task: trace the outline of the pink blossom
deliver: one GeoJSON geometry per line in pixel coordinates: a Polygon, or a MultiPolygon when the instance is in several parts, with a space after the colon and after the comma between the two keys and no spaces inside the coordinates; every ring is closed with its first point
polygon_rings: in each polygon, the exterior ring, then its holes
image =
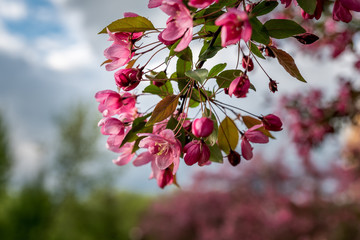
{"type": "Polygon", "coordinates": [[[192,124],[192,133],[197,137],[207,137],[213,132],[214,126],[214,121],[209,118],[203,117],[201,118],[195,119],[192,124]]]}
{"type": "Polygon", "coordinates": [[[268,137],[258,130],[258,129],[262,127],[261,123],[260,125],[256,125],[252,127],[245,132],[242,137],[241,147],[242,155],[246,160],[250,160],[253,156],[252,149],[253,149],[250,143],[250,142],[255,143],[266,143],[269,141],[268,137]]]}
{"type": "Polygon", "coordinates": [[[352,16],[350,12],[350,10],[360,12],[360,1],[358,0],[336,0],[334,4],[333,11],[333,19],[336,21],[342,21],[347,23],[351,21],[352,20],[352,16]]]}
{"type": "Polygon", "coordinates": [[[250,87],[250,82],[246,74],[241,76],[236,78],[230,84],[228,92],[230,96],[235,95],[235,97],[240,98],[246,97],[246,93],[247,94],[250,87]]]}
{"type": "Polygon", "coordinates": [[[105,67],[107,71],[112,71],[128,63],[134,55],[134,52],[132,51],[133,45],[130,38],[131,38],[131,34],[122,32],[118,33],[111,33],[108,29],[109,38],[110,36],[109,41],[114,41],[110,47],[104,50],[104,55],[107,59],[111,60],[111,62],[105,65],[105,67]]]}
{"type": "Polygon", "coordinates": [[[120,135],[124,134],[124,130],[125,126],[124,125],[120,120],[115,118],[110,117],[108,118],[104,118],[99,121],[98,126],[101,127],[101,133],[104,135],[120,135]]]}
{"type": "Polygon", "coordinates": [[[219,0],[194,0],[190,0],[188,4],[190,6],[197,8],[205,8],[212,4],[215,1],[218,3],[219,0]]]}
{"type": "Polygon", "coordinates": [[[120,155],[116,160],[113,160],[113,163],[119,166],[121,166],[125,165],[131,161],[135,155],[135,153],[132,153],[133,148],[134,146],[134,142],[128,143],[130,142],[126,142],[122,147],[118,148],[118,151],[115,151],[121,154],[120,155]]]}
{"type": "MultiPolygon", "coordinates": [[[[175,174],[171,171],[171,167],[168,167],[164,169],[160,169],[156,163],[156,155],[153,154],[148,151],[140,154],[139,155],[133,162],[134,166],[141,166],[150,162],[151,162],[151,167],[152,171],[150,175],[149,179],[155,178],[159,187],[163,188],[167,185],[169,185],[173,183],[174,178],[173,174],[175,174]]],[[[174,167],[175,169],[175,164],[174,167]]]]}
{"type": "Polygon", "coordinates": [[[175,137],[173,131],[169,129],[166,129],[157,134],[147,133],[142,133],[137,136],[147,136],[139,142],[139,148],[147,148],[149,153],[153,156],[155,164],[160,170],[164,170],[174,163],[173,174],[175,174],[177,170],[179,165],[179,161],[181,150],[181,145],[179,141],[175,137]]]}
{"type": "Polygon", "coordinates": [[[142,76],[142,70],[137,68],[128,68],[124,69],[120,69],[119,71],[115,72],[114,77],[115,77],[116,85],[120,88],[121,88],[125,91],[129,91],[133,89],[140,83],[142,76]]]}
{"type": "Polygon", "coordinates": [[[265,128],[266,129],[272,131],[281,131],[282,129],[282,123],[280,119],[280,118],[275,115],[271,114],[269,114],[261,118],[262,121],[265,128]]]}
{"type": "Polygon", "coordinates": [[[218,18],[215,22],[215,24],[222,27],[221,34],[222,46],[225,47],[232,44],[235,44],[241,40],[242,38],[245,42],[250,40],[252,32],[252,29],[246,12],[238,10],[234,8],[230,8],[227,13],[225,13],[218,18]]]}
{"type": "Polygon", "coordinates": [[[189,143],[185,145],[184,149],[185,157],[184,155],[184,160],[187,165],[192,165],[198,162],[198,165],[201,166],[206,165],[209,160],[210,156],[210,150],[208,146],[207,146],[205,142],[196,140],[194,140],[189,143]]]}
{"type": "Polygon", "coordinates": [[[104,91],[100,91],[95,94],[96,101],[99,102],[98,110],[102,113],[104,117],[109,117],[116,114],[123,105],[122,100],[122,98],[119,93],[116,92],[111,90],[102,90],[104,91]]]}
{"type": "Polygon", "coordinates": [[[174,50],[177,52],[184,50],[188,46],[192,39],[193,29],[193,22],[191,17],[190,12],[182,2],[178,0],[168,0],[162,2],[160,9],[171,17],[167,20],[167,25],[166,29],[161,32],[161,39],[159,36],[159,40],[164,40],[164,44],[171,42],[176,41],[181,38],[180,42],[174,50]]]}
{"type": "Polygon", "coordinates": [[[162,3],[163,0],[149,0],[148,7],[148,8],[152,8],[159,7],[162,3]]]}

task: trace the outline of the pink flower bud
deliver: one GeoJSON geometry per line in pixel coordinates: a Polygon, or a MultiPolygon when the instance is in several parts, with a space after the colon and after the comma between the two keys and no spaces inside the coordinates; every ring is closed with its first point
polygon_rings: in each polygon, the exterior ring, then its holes
{"type": "Polygon", "coordinates": [[[114,74],[116,83],[119,88],[121,88],[126,91],[129,91],[133,89],[140,83],[142,75],[142,71],[140,69],[134,68],[130,68],[132,69],[121,69],[114,74]]]}
{"type": "Polygon", "coordinates": [[[207,137],[212,133],[214,128],[214,124],[212,120],[208,118],[204,117],[196,119],[195,119],[192,124],[192,133],[197,137],[207,137]]]}
{"type": "Polygon", "coordinates": [[[206,165],[209,160],[210,156],[210,151],[208,147],[205,142],[196,140],[195,140],[185,145],[184,150],[185,155],[184,158],[185,163],[190,166],[198,162],[198,165],[201,166],[206,165]]]}
{"type": "Polygon", "coordinates": [[[242,75],[242,76],[235,78],[231,83],[229,87],[229,94],[230,96],[235,95],[235,97],[240,98],[246,97],[246,93],[247,94],[250,87],[250,82],[247,76],[248,75],[242,75]]]}
{"type": "Polygon", "coordinates": [[[233,166],[235,166],[239,164],[241,160],[240,154],[235,151],[231,150],[230,151],[230,152],[228,156],[227,155],[230,164],[233,166]]]}
{"type": "Polygon", "coordinates": [[[249,71],[249,72],[253,70],[254,69],[254,65],[252,59],[248,57],[250,56],[243,56],[242,63],[243,68],[249,71]]]}
{"type": "Polygon", "coordinates": [[[261,119],[265,128],[266,129],[272,131],[281,131],[282,129],[282,123],[280,119],[280,118],[275,115],[271,114],[265,116],[261,119]]]}

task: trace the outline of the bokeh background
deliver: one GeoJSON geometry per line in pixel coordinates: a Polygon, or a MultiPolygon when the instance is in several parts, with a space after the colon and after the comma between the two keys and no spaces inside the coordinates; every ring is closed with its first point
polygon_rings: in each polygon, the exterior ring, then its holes
{"type": "MultiPolygon", "coordinates": [[[[157,9],[148,10],[146,1],[102,0],[0,0],[0,173],[1,177],[0,214],[0,239],[166,239],[241,239],[300,239],[360,239],[359,205],[354,202],[330,198],[336,184],[330,181],[324,183],[300,170],[298,159],[287,130],[275,134],[276,140],[266,146],[255,147],[258,157],[250,162],[243,162],[233,170],[226,161],[223,168],[218,163],[206,168],[181,166],[178,178],[181,189],[171,186],[161,191],[154,181],[149,181],[150,167],[116,166],[111,161],[117,155],[107,152],[104,146],[106,139],[101,136],[97,127],[100,116],[94,96],[97,91],[115,88],[112,72],[107,72],[100,64],[104,61],[103,50],[110,45],[106,36],[97,34],[104,26],[123,16],[123,12],[134,12],[150,19],[156,27],[164,27],[167,16],[157,9]],[[303,204],[308,198],[312,204],[303,204]]],[[[268,90],[266,77],[258,68],[251,76],[257,87],[257,91],[241,102],[242,106],[264,114],[277,111],[279,99],[283,93],[305,92],[314,87],[325,89],[325,98],[330,98],[338,91],[337,76],[356,76],[357,72],[353,68],[354,56],[346,53],[335,59],[314,57],[310,54],[302,54],[301,47],[295,41],[283,46],[295,59],[308,84],[291,79],[276,61],[262,62],[264,67],[279,83],[279,92],[274,95],[268,90]]],[[[341,133],[330,140],[314,153],[315,165],[324,169],[334,163],[341,165],[341,151],[344,141],[341,133]]],[[[208,66],[216,62],[228,62],[230,67],[236,65],[236,50],[228,47],[222,56],[207,62],[208,66]]],[[[151,106],[147,103],[140,103],[139,108],[144,110],[151,106]]],[[[358,35],[355,39],[355,47],[359,47],[358,35]]],[[[350,180],[338,177],[342,183],[350,180]]]]}

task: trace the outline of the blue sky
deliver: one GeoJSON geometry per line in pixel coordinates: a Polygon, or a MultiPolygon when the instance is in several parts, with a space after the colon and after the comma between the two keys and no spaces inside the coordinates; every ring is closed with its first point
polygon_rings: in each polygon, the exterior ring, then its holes
{"type": "MultiPolygon", "coordinates": [[[[105,89],[116,89],[111,72],[107,72],[98,66],[104,60],[103,51],[109,44],[107,37],[95,34],[112,21],[122,17],[123,12],[128,11],[134,12],[149,18],[158,27],[164,26],[164,20],[166,16],[157,10],[147,10],[147,1],[73,0],[0,0],[0,109],[9,124],[12,142],[16,155],[16,181],[21,181],[30,176],[46,163],[47,156],[38,150],[44,143],[53,144],[55,133],[54,116],[66,112],[67,107],[80,101],[87,103],[96,111],[97,105],[94,99],[94,94],[98,91],[105,89]]],[[[329,88],[329,94],[335,90],[335,80],[333,76],[350,69],[348,63],[352,62],[345,56],[337,62],[322,63],[308,56],[298,55],[296,60],[301,71],[309,83],[308,85],[294,80],[273,60],[268,63],[262,62],[269,73],[279,82],[280,93],[286,93],[300,89],[306,90],[309,86],[320,86],[329,88]]],[[[256,112],[266,114],[273,110],[272,105],[262,105],[269,98],[278,99],[279,93],[275,97],[267,90],[267,80],[263,73],[258,70],[251,77],[257,87],[257,93],[251,94],[248,99],[241,102],[245,109],[262,109],[256,112]]],[[[155,182],[146,180],[150,172],[149,166],[137,170],[131,165],[124,167],[125,177],[121,182],[121,186],[133,189],[147,189],[151,191],[158,189],[155,182]]],[[[223,51],[222,57],[207,62],[205,66],[210,68],[219,61],[228,62],[229,59],[236,59],[236,48],[229,48],[223,51]]],[[[288,137],[284,134],[279,136],[277,141],[288,142],[288,137]]],[[[148,109],[146,103],[142,103],[139,109],[148,109]]],[[[111,162],[113,155],[108,160],[109,167],[114,167],[111,162]]],[[[182,181],[187,182],[188,175],[184,174],[182,181]]],[[[190,170],[184,167],[183,173],[190,170]]],[[[293,52],[288,45],[289,52],[293,52]]]]}

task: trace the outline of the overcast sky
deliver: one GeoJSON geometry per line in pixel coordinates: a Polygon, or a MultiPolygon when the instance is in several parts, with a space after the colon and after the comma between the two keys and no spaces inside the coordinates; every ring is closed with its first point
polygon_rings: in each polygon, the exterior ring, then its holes
{"type": "MultiPolygon", "coordinates": [[[[147,10],[147,0],[130,1],[120,0],[0,0],[0,109],[10,128],[12,143],[16,152],[17,167],[16,173],[20,179],[36,170],[46,158],[39,151],[39,144],[53,141],[55,133],[54,116],[64,113],[68,107],[80,101],[87,103],[96,110],[97,106],[93,96],[97,91],[105,89],[116,89],[113,79],[113,74],[98,66],[104,61],[103,50],[110,45],[105,35],[100,36],[96,33],[111,22],[122,17],[124,12],[135,12],[150,19],[156,27],[163,27],[167,17],[157,9],[147,10]]],[[[324,64],[308,56],[298,55],[296,60],[301,71],[310,84],[304,84],[293,79],[279,67],[278,63],[274,60],[264,66],[270,75],[280,83],[279,88],[281,93],[285,93],[300,89],[306,90],[311,86],[325,86],[330,88],[329,92],[335,91],[335,80],[333,76],[348,69],[349,61],[344,57],[339,62],[324,64]]],[[[257,113],[270,113],[271,107],[264,105],[265,99],[278,98],[267,90],[267,78],[258,70],[250,76],[251,80],[257,88],[257,93],[249,94],[249,99],[241,101],[242,106],[247,109],[263,106],[257,113]]],[[[130,188],[145,188],[156,189],[156,183],[145,181],[149,173],[149,167],[144,167],[139,170],[127,165],[128,180],[121,183],[130,188]]],[[[236,61],[236,48],[229,48],[224,51],[222,59],[210,60],[204,67],[211,68],[212,64],[226,61],[234,66],[236,61]]],[[[144,104],[140,109],[146,109],[146,104],[144,104]]]]}

